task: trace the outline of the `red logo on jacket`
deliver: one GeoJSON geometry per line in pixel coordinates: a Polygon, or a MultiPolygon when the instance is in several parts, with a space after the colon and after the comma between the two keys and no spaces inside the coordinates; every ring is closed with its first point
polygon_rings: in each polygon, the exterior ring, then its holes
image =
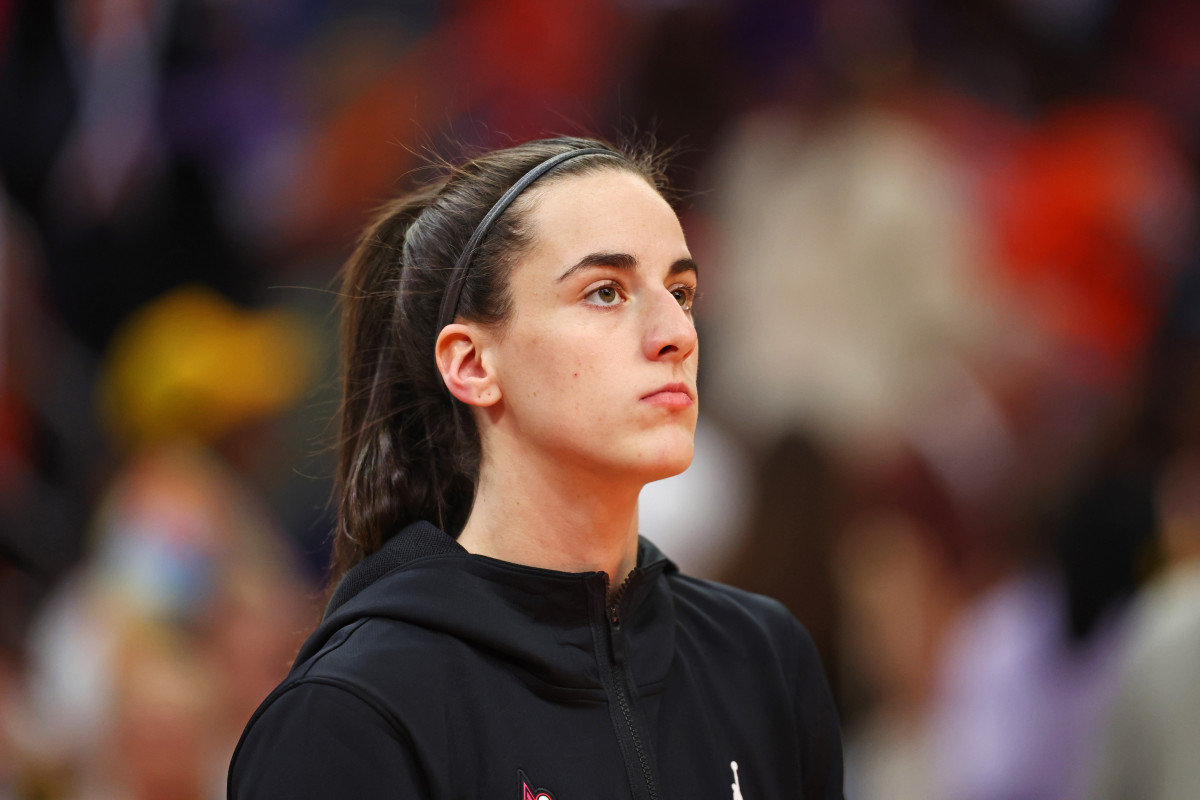
{"type": "Polygon", "coordinates": [[[518,769],[518,781],[520,786],[521,796],[521,800],[555,800],[554,796],[549,790],[542,788],[533,789],[530,780],[522,770],[518,769]]]}

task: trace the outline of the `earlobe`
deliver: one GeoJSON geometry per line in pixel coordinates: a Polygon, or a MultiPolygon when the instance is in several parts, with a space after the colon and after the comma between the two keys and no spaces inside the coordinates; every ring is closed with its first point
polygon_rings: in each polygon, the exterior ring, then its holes
{"type": "Polygon", "coordinates": [[[501,393],[488,366],[486,355],[487,336],[477,327],[469,324],[453,323],[442,329],[435,344],[435,358],[440,373],[448,389],[455,398],[468,405],[486,407],[493,405],[501,399],[501,393]]]}

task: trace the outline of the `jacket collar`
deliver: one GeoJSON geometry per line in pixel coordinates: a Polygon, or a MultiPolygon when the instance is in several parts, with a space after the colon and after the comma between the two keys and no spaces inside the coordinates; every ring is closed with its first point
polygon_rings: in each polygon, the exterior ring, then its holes
{"type": "Polygon", "coordinates": [[[455,539],[427,521],[421,520],[409,525],[393,536],[378,550],[353,567],[344,575],[329,600],[323,617],[327,618],[338,608],[382,577],[424,557],[452,554],[467,554],[466,550],[455,539]]]}
{"type": "MultiPolygon", "coordinates": [[[[302,648],[297,665],[316,654],[335,632],[368,616],[396,620],[447,633],[474,647],[499,655],[537,680],[563,688],[594,688],[600,686],[599,664],[609,612],[606,608],[607,576],[601,572],[569,573],[520,565],[468,553],[456,540],[430,523],[421,520],[402,529],[378,551],[350,570],[335,589],[320,625],[302,648]]],[[[638,563],[622,592],[618,609],[635,679],[642,685],[660,682],[669,666],[673,649],[673,610],[666,576],[678,568],[649,541],[639,537],[638,563]]]]}

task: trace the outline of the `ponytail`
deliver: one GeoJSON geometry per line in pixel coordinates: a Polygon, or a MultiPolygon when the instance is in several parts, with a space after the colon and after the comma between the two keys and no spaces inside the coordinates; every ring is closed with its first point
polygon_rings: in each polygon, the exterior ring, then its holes
{"type": "Polygon", "coordinates": [[[410,346],[415,327],[404,305],[405,280],[405,242],[412,225],[436,194],[437,186],[387,204],[363,236],[345,267],[342,280],[342,360],[345,372],[340,424],[339,462],[336,476],[337,524],[333,550],[332,577],[334,581],[361,559],[378,549],[396,529],[424,517],[444,527],[455,521],[452,512],[471,491],[449,455],[459,451],[460,426],[448,424],[447,401],[429,349],[423,363],[409,364],[417,348],[410,346]]]}

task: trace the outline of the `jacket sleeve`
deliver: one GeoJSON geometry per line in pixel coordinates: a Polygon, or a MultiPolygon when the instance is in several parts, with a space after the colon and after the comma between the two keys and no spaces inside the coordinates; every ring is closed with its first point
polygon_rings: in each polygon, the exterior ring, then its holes
{"type": "Polygon", "coordinates": [[[818,651],[811,637],[801,624],[792,618],[798,645],[797,672],[794,700],[796,720],[802,737],[801,771],[804,800],[844,800],[843,777],[843,753],[839,721],[833,698],[822,667],[818,651]]]}
{"type": "Polygon", "coordinates": [[[410,741],[400,728],[348,687],[334,683],[304,682],[286,689],[256,714],[246,729],[231,762],[228,783],[229,800],[257,800],[261,798],[328,798],[332,797],[375,798],[421,798],[429,796],[410,741]]]}

